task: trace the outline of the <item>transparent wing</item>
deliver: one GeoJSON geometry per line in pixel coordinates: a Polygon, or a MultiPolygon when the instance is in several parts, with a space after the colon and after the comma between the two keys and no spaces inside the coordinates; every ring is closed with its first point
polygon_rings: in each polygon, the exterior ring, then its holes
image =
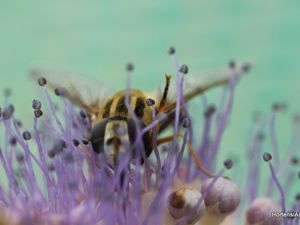
{"type": "MultiPolygon", "coordinates": [[[[218,70],[209,71],[201,74],[190,75],[188,74],[184,76],[183,91],[185,101],[189,101],[194,97],[200,95],[213,88],[216,87],[228,84],[230,76],[234,75],[237,80],[244,74],[249,71],[251,67],[251,63],[247,62],[242,63],[236,63],[235,69],[231,69],[227,66],[218,70]]],[[[168,93],[166,108],[165,110],[168,111],[172,109],[172,107],[176,101],[177,95],[177,86],[176,77],[173,77],[170,86],[168,93]]],[[[157,99],[161,99],[163,91],[156,90],[157,99]]]]}
{"type": "Polygon", "coordinates": [[[98,112],[99,108],[110,95],[108,90],[98,81],[82,74],[76,74],[64,71],[55,70],[51,69],[32,68],[29,74],[34,81],[36,81],[41,77],[46,78],[48,87],[54,90],[57,88],[62,88],[66,91],[65,96],[72,102],[76,105],[81,108],[85,108],[89,114],[94,114],[98,112]]]}

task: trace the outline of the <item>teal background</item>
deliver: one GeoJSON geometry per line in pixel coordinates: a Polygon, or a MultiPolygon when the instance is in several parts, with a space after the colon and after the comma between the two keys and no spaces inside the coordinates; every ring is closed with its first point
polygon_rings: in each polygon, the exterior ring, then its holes
{"type": "Polygon", "coordinates": [[[167,72],[173,73],[171,61],[167,53],[168,46],[176,46],[179,61],[189,65],[191,74],[225,65],[230,59],[252,59],[256,65],[249,76],[245,77],[237,88],[235,104],[230,126],[222,142],[222,154],[227,155],[237,154],[243,157],[245,152],[247,135],[253,111],[258,110],[268,112],[273,101],[288,101],[289,111],[280,116],[280,121],[277,125],[282,153],[290,138],[289,119],[293,113],[299,109],[298,97],[300,65],[299,61],[300,47],[300,1],[294,0],[248,0],[216,0],[202,1],[198,0],[146,1],[125,0],[121,1],[93,1],[61,0],[43,1],[45,0],[9,1],[0,0],[0,9],[0,90],[10,87],[14,92],[12,100],[16,107],[18,117],[31,122],[31,101],[37,95],[26,72],[33,66],[48,66],[91,75],[106,85],[117,90],[126,86],[125,64],[129,61],[135,63],[134,84],[136,88],[152,90],[164,81],[163,75],[167,72]]]}

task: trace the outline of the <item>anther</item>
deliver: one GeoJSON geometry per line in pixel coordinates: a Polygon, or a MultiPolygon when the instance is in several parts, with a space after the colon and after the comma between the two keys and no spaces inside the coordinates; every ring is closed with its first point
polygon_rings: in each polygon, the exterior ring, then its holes
{"type": "Polygon", "coordinates": [[[54,158],[56,154],[54,150],[52,149],[50,150],[49,150],[47,154],[48,154],[48,157],[52,159],[53,158],[54,158]]]}
{"type": "Polygon", "coordinates": [[[146,103],[148,106],[152,106],[155,105],[155,100],[151,98],[147,98],[149,99],[146,99],[146,103]]]}
{"type": "Polygon", "coordinates": [[[88,145],[91,139],[91,135],[90,134],[86,132],[83,136],[82,141],[82,142],[84,145],[88,145]]]}
{"type": "Polygon", "coordinates": [[[189,128],[191,125],[191,119],[186,117],[186,118],[183,119],[182,126],[185,128],[189,128]]]}
{"type": "Polygon", "coordinates": [[[73,139],[73,142],[74,146],[78,147],[80,143],[77,139],[73,139]]]}
{"type": "Polygon", "coordinates": [[[22,122],[20,120],[16,120],[16,123],[19,128],[23,127],[22,126],[22,122]]]}
{"type": "Polygon", "coordinates": [[[85,111],[83,110],[81,110],[80,113],[80,115],[82,119],[86,119],[87,116],[85,111]]]}
{"type": "Polygon", "coordinates": [[[40,118],[43,114],[43,111],[39,109],[35,109],[34,112],[34,114],[36,118],[40,118]]]}
{"type": "Polygon", "coordinates": [[[84,145],[88,145],[89,143],[89,139],[88,138],[84,138],[83,137],[82,142],[84,145]]]}
{"type": "Polygon", "coordinates": [[[11,118],[15,110],[13,105],[9,104],[11,105],[9,105],[3,110],[2,115],[3,119],[6,120],[7,120],[11,118]]]}
{"type": "Polygon", "coordinates": [[[272,155],[269,153],[267,152],[263,154],[263,157],[264,161],[268,162],[268,161],[272,160],[272,155]]]}
{"type": "Polygon", "coordinates": [[[274,103],[272,106],[272,110],[276,112],[278,111],[282,111],[286,110],[287,106],[287,104],[283,102],[276,102],[278,103],[274,103]]]}
{"type": "Polygon", "coordinates": [[[41,108],[41,102],[38,100],[34,99],[32,102],[32,107],[34,110],[38,110],[36,109],[40,110],[41,108]]]}
{"type": "Polygon", "coordinates": [[[30,132],[26,131],[22,133],[24,134],[22,135],[24,140],[28,141],[29,140],[31,139],[31,135],[30,132]]]}
{"type": "Polygon", "coordinates": [[[230,60],[229,63],[229,67],[230,69],[234,69],[236,66],[236,62],[234,60],[230,60]]]}
{"type": "Polygon", "coordinates": [[[241,68],[244,73],[246,73],[251,70],[252,66],[251,63],[247,62],[245,64],[244,62],[241,68]]]}
{"type": "Polygon", "coordinates": [[[168,54],[170,55],[174,55],[176,51],[174,47],[172,45],[168,50],[168,54]]]}
{"type": "Polygon", "coordinates": [[[126,70],[129,72],[132,72],[134,69],[134,65],[132,63],[128,63],[126,66],[126,70]]]}
{"type": "Polygon", "coordinates": [[[16,155],[16,159],[19,163],[23,163],[25,158],[24,155],[25,154],[19,153],[17,154],[16,155]]]}
{"type": "Polygon", "coordinates": [[[59,153],[63,152],[64,149],[68,147],[66,142],[64,140],[60,139],[61,140],[58,140],[55,144],[53,149],[56,154],[61,154],[59,153]]]}
{"type": "Polygon", "coordinates": [[[48,167],[48,171],[53,172],[55,171],[55,166],[53,164],[49,164],[48,167]]]}
{"type": "Polygon", "coordinates": [[[212,105],[210,106],[206,109],[206,110],[204,114],[205,118],[209,118],[210,117],[215,113],[216,109],[216,107],[212,105]]]}
{"type": "Polygon", "coordinates": [[[47,84],[47,80],[43,77],[39,77],[41,78],[38,78],[38,84],[41,86],[45,86],[47,84]]]}
{"type": "Polygon", "coordinates": [[[184,64],[180,67],[179,72],[180,72],[184,74],[187,74],[189,69],[187,65],[185,64],[184,64]]]}
{"type": "Polygon", "coordinates": [[[17,140],[16,137],[11,137],[9,141],[10,145],[15,146],[17,144],[17,140]]]}
{"type": "Polygon", "coordinates": [[[224,161],[224,167],[229,170],[230,169],[231,169],[233,165],[233,161],[230,159],[228,159],[224,161]]]}
{"type": "Polygon", "coordinates": [[[67,91],[66,90],[65,88],[59,87],[54,90],[54,91],[57,96],[65,96],[67,91]]]}
{"type": "Polygon", "coordinates": [[[299,160],[296,156],[292,156],[294,157],[291,157],[291,164],[294,165],[298,165],[299,164],[299,160]]]}

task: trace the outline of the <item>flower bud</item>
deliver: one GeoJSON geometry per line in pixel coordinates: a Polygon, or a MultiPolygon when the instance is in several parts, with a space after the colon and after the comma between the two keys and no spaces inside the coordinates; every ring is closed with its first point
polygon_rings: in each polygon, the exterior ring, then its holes
{"type": "Polygon", "coordinates": [[[178,219],[185,217],[187,218],[187,222],[188,224],[192,224],[199,220],[201,218],[205,211],[205,205],[203,201],[199,203],[199,199],[200,200],[202,196],[200,192],[194,189],[186,188],[181,188],[171,193],[168,198],[168,208],[169,212],[173,218],[177,220],[178,219]]]}
{"type": "Polygon", "coordinates": [[[201,191],[202,195],[206,194],[204,198],[205,204],[209,211],[211,211],[215,213],[222,214],[232,213],[238,206],[240,202],[241,198],[241,194],[239,189],[238,189],[237,185],[228,179],[221,177],[214,183],[214,184],[211,188],[210,185],[212,183],[214,178],[210,178],[205,181],[202,186],[201,191]],[[216,206],[217,204],[217,207],[213,207],[216,206]]]}
{"type": "Polygon", "coordinates": [[[246,224],[249,225],[259,224],[264,225],[280,225],[281,223],[281,218],[273,216],[272,216],[271,212],[278,212],[280,211],[279,206],[278,206],[269,198],[256,198],[250,205],[246,213],[246,224]]]}

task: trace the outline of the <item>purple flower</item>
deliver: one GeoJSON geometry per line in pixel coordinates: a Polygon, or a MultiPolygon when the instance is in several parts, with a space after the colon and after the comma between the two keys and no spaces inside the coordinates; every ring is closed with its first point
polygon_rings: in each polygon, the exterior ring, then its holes
{"type": "MultiPolygon", "coordinates": [[[[45,100],[34,100],[32,105],[33,109],[33,125],[25,130],[19,126],[14,114],[15,108],[11,105],[5,106],[0,119],[3,134],[1,139],[0,160],[5,179],[0,182],[0,224],[21,225],[25,224],[40,225],[123,225],[127,224],[136,225],[159,224],[169,225],[200,224],[204,225],[213,224],[241,224],[245,220],[249,224],[268,220],[270,213],[266,205],[279,211],[299,210],[299,200],[288,202],[289,192],[282,187],[289,188],[297,179],[297,172],[289,164],[290,159],[295,165],[295,145],[290,148],[280,171],[273,163],[280,163],[274,126],[275,118],[280,111],[277,106],[266,119],[256,121],[248,150],[249,163],[246,175],[232,176],[226,174],[239,174],[239,164],[233,166],[232,160],[225,160],[225,169],[216,162],[223,134],[229,122],[230,113],[233,105],[234,92],[238,79],[230,77],[222,93],[220,104],[208,105],[204,96],[203,113],[204,124],[201,132],[193,123],[194,117],[190,114],[183,96],[184,78],[189,76],[187,66],[179,67],[175,55],[175,49],[171,48],[170,52],[177,74],[177,105],[175,113],[174,134],[175,140],[168,145],[156,148],[149,159],[143,157],[144,163],[133,163],[130,145],[124,146],[125,150],[118,155],[119,160],[116,165],[109,164],[103,155],[95,153],[89,140],[92,124],[85,112],[75,107],[66,97],[66,93],[56,91],[61,104],[58,110],[44,86],[48,83],[44,77],[39,80],[45,100]],[[262,135],[269,124],[273,150],[271,159],[267,162],[263,162],[262,135]],[[261,170],[270,169],[270,177],[265,184],[260,184],[261,170]],[[201,142],[199,146],[191,141],[202,133],[201,142]],[[287,173],[286,180],[278,179],[278,173],[287,173]],[[185,112],[185,119],[180,118],[183,108],[185,112]],[[260,185],[265,186],[267,190],[263,193],[260,185]],[[242,186],[245,181],[248,186],[242,186]],[[261,195],[269,198],[260,198],[261,195]],[[226,169],[232,169],[228,173],[226,169]],[[276,191],[280,197],[276,197],[276,191]]],[[[157,119],[147,127],[137,130],[135,146],[141,146],[143,134],[148,129],[154,129],[157,124],[157,119]]],[[[234,71],[237,66],[231,62],[230,72],[234,71]]],[[[152,99],[148,100],[149,105],[155,104],[152,99]]],[[[299,220],[293,218],[294,224],[299,224],[299,220]]],[[[294,126],[299,130],[299,123],[295,123],[294,126]]],[[[283,219],[284,224],[288,224],[289,220],[283,219]]]]}

